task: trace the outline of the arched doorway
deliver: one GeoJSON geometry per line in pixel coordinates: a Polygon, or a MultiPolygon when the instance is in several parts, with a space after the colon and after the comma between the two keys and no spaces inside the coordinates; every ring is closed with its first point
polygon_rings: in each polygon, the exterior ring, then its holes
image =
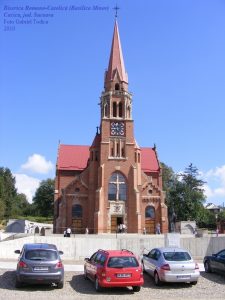
{"type": "Polygon", "coordinates": [[[149,234],[154,234],[155,232],[155,208],[152,206],[147,206],[145,210],[145,225],[146,233],[149,234]]]}
{"type": "Polygon", "coordinates": [[[81,205],[77,204],[76,204],[72,206],[72,231],[75,233],[82,233],[83,229],[82,219],[83,217],[83,210],[81,205]]]}

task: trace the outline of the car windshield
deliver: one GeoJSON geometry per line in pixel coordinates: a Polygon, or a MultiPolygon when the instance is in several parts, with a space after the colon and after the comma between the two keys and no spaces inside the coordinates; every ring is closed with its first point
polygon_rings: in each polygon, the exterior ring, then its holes
{"type": "Polygon", "coordinates": [[[131,256],[128,257],[124,256],[118,256],[116,257],[111,257],[109,258],[107,266],[110,268],[119,268],[134,267],[138,267],[138,262],[136,258],[131,256]]]}
{"type": "Polygon", "coordinates": [[[58,256],[56,251],[48,250],[38,249],[34,249],[36,250],[30,250],[25,253],[25,258],[29,260],[39,260],[52,261],[56,260],[58,256]]]}
{"type": "Polygon", "coordinates": [[[175,252],[163,252],[163,257],[164,255],[165,260],[170,261],[186,261],[191,260],[191,257],[188,252],[177,252],[173,251],[175,252]]]}

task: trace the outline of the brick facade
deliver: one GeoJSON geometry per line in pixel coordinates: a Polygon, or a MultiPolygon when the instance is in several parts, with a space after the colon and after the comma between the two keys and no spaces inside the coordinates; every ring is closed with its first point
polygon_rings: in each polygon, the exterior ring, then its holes
{"type": "Polygon", "coordinates": [[[134,139],[132,112],[132,96],[128,90],[128,77],[125,70],[120,42],[117,21],[115,23],[112,45],[108,69],[105,75],[104,91],[101,96],[101,117],[100,132],[98,129],[91,146],[77,146],[59,145],[57,164],[56,169],[55,190],[54,232],[62,233],[66,227],[71,227],[73,232],[84,233],[87,227],[90,233],[104,233],[116,232],[121,224],[125,224],[125,230],[129,233],[141,233],[145,230],[149,233],[155,233],[156,223],[160,224],[162,233],[168,232],[167,208],[165,204],[165,196],[162,190],[162,177],[161,170],[157,155],[156,148],[140,148],[134,139]]]}

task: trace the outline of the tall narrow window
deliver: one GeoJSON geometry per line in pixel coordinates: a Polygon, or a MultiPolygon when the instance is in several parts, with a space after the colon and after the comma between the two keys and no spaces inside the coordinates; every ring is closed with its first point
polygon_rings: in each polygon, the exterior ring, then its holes
{"type": "Polygon", "coordinates": [[[127,187],[125,178],[121,173],[117,172],[113,173],[109,180],[108,191],[108,199],[111,200],[119,201],[120,200],[125,201],[127,198],[127,187]]]}
{"type": "Polygon", "coordinates": [[[131,118],[131,113],[130,106],[128,106],[127,109],[127,118],[131,119],[129,118],[131,118]]]}
{"type": "Polygon", "coordinates": [[[117,103],[115,102],[113,102],[113,117],[117,117],[117,103]]]}
{"type": "Polygon", "coordinates": [[[145,218],[149,218],[154,219],[155,217],[155,211],[154,207],[150,206],[147,206],[145,210],[145,218]]]}
{"type": "Polygon", "coordinates": [[[107,102],[104,106],[104,117],[107,117],[108,115],[108,106],[107,102]]]}
{"type": "Polygon", "coordinates": [[[110,156],[113,157],[114,155],[114,141],[110,141],[110,156]]]}
{"type": "Polygon", "coordinates": [[[121,149],[121,156],[124,157],[125,157],[125,153],[124,142],[121,149]]]}
{"type": "Polygon", "coordinates": [[[119,141],[117,141],[116,144],[116,156],[119,157],[120,157],[120,146],[119,148],[120,144],[119,146],[119,141]]]}
{"type": "Polygon", "coordinates": [[[98,151],[95,151],[95,161],[98,161],[98,151]]]}
{"type": "Polygon", "coordinates": [[[140,153],[138,153],[138,163],[140,163],[140,153]]]}
{"type": "Polygon", "coordinates": [[[72,217],[73,219],[78,218],[82,218],[82,206],[78,204],[76,204],[72,206],[72,217]]]}
{"type": "Polygon", "coordinates": [[[123,111],[122,106],[123,106],[121,102],[119,104],[119,117],[122,117],[123,115],[123,111]]]}
{"type": "Polygon", "coordinates": [[[116,83],[115,86],[115,90],[120,90],[120,87],[118,83],[116,83]]]}

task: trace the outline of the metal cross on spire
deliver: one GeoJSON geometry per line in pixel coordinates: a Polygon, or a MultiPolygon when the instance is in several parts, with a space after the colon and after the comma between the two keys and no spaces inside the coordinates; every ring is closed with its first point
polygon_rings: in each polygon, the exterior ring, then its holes
{"type": "Polygon", "coordinates": [[[117,5],[116,3],[116,5],[113,9],[117,12],[115,14],[115,18],[117,18],[118,14],[118,10],[120,9],[117,5]]]}

